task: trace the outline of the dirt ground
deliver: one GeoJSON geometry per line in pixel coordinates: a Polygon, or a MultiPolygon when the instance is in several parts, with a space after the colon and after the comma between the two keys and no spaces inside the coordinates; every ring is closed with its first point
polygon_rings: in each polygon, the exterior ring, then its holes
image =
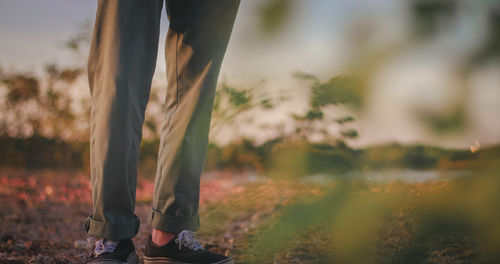
{"type": "MultiPolygon", "coordinates": [[[[82,224],[91,211],[91,193],[88,174],[83,172],[44,170],[26,171],[3,169],[0,173],[0,263],[84,263],[92,248],[86,241],[87,236],[82,224]]],[[[254,238],[267,231],[264,227],[275,221],[285,208],[291,205],[301,197],[322,197],[323,187],[294,181],[272,180],[257,177],[251,174],[240,174],[228,172],[206,173],[202,179],[200,205],[201,227],[197,234],[204,247],[218,253],[229,255],[235,259],[236,263],[330,263],[326,249],[338,247],[330,242],[330,232],[320,229],[304,232],[287,243],[286,249],[278,251],[264,260],[256,261],[254,256],[258,254],[252,244],[254,238]]],[[[408,203],[402,210],[398,209],[384,225],[383,232],[377,235],[376,251],[379,256],[376,263],[401,263],[402,257],[412,243],[412,228],[416,221],[405,212],[412,204],[408,203]]],[[[426,244],[424,249],[416,253],[423,255],[418,263],[476,263],[477,247],[474,240],[464,235],[454,235],[446,237],[440,237],[426,244]]],[[[141,220],[141,228],[134,241],[139,256],[143,255],[146,240],[151,232],[151,228],[146,221],[150,211],[153,188],[153,181],[140,179],[137,191],[136,213],[141,220]]],[[[413,197],[421,197],[423,188],[429,193],[446,187],[445,183],[410,186],[413,197]]],[[[384,189],[374,188],[369,192],[389,192],[398,186],[387,185],[384,189]]]]}
{"type": "MultiPolygon", "coordinates": [[[[82,225],[91,211],[91,193],[88,175],[84,172],[60,171],[23,171],[6,169],[2,171],[0,177],[0,198],[2,206],[0,208],[0,263],[84,263],[89,254],[91,245],[86,244],[87,236],[82,225]]],[[[228,174],[221,173],[203,175],[207,179],[202,182],[200,204],[203,209],[208,204],[212,204],[232,193],[240,191],[239,181],[230,178],[228,174]]],[[[150,212],[153,187],[152,180],[140,180],[137,193],[136,213],[141,221],[141,228],[134,240],[138,254],[142,257],[146,239],[147,240],[152,228],[147,224],[147,219],[150,212]]],[[[200,229],[200,234],[211,234],[200,237],[206,248],[224,254],[229,254],[239,236],[243,234],[250,222],[242,221],[236,221],[226,226],[227,230],[216,233],[203,231],[208,228],[200,229]]]]}

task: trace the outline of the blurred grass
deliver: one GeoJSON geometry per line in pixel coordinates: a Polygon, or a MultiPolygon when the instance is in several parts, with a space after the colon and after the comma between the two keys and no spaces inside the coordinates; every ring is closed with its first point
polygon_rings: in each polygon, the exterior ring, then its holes
{"type": "Polygon", "coordinates": [[[236,248],[230,253],[240,263],[496,263],[500,258],[500,193],[500,180],[497,175],[499,153],[495,151],[494,155],[482,156],[473,168],[474,172],[469,176],[456,178],[449,181],[437,181],[413,184],[395,181],[388,183],[372,183],[360,181],[337,181],[327,185],[314,185],[290,179],[277,179],[246,185],[234,194],[205,208],[203,222],[205,227],[200,231],[202,235],[208,236],[236,228],[243,222],[248,230],[240,231],[245,234],[236,243],[236,248]]]}

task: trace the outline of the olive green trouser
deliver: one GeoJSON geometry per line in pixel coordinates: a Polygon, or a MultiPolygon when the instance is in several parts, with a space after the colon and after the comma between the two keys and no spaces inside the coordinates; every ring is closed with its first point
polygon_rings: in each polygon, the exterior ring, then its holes
{"type": "MultiPolygon", "coordinates": [[[[156,64],[162,6],[164,0],[99,0],[88,63],[88,74],[91,96],[90,147],[93,212],[86,221],[85,228],[90,236],[116,240],[130,238],[137,234],[140,221],[134,213],[139,151],[146,106],[149,98],[151,83],[156,64]]],[[[184,230],[196,231],[199,226],[198,212],[200,176],[205,161],[209,128],[216,84],[239,4],[239,0],[166,0],[166,9],[170,21],[165,50],[168,84],[162,123],[153,205],[150,221],[154,228],[175,233],[184,230]]]]}

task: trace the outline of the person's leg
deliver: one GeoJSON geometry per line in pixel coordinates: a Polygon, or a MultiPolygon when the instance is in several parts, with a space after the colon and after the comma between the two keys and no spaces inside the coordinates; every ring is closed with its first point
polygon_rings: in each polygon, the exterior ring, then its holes
{"type": "Polygon", "coordinates": [[[139,148],[141,140],[145,109],[149,98],[151,82],[156,64],[161,12],[163,4],[162,0],[99,0],[88,63],[88,74],[91,97],[91,120],[90,124],[91,172],[92,195],[94,208],[92,215],[88,218],[85,227],[90,236],[112,240],[119,240],[135,237],[139,227],[139,219],[134,214],[139,148]]]}
{"type": "Polygon", "coordinates": [[[232,29],[239,4],[239,0],[220,0],[216,1],[200,0],[167,0],[167,10],[170,22],[169,30],[167,34],[166,49],[167,78],[168,82],[164,119],[162,128],[152,213],[150,218],[153,228],[172,233],[178,233],[184,230],[196,231],[199,226],[198,208],[199,200],[200,175],[204,164],[207,149],[209,128],[217,79],[232,29]]]}

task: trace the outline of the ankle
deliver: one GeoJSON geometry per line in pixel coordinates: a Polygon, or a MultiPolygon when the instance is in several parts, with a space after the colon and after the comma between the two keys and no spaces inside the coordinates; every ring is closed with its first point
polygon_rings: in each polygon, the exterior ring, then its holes
{"type": "Polygon", "coordinates": [[[156,245],[158,246],[162,246],[166,244],[172,240],[176,235],[175,233],[172,233],[160,230],[153,228],[152,235],[152,242],[156,245]]]}

